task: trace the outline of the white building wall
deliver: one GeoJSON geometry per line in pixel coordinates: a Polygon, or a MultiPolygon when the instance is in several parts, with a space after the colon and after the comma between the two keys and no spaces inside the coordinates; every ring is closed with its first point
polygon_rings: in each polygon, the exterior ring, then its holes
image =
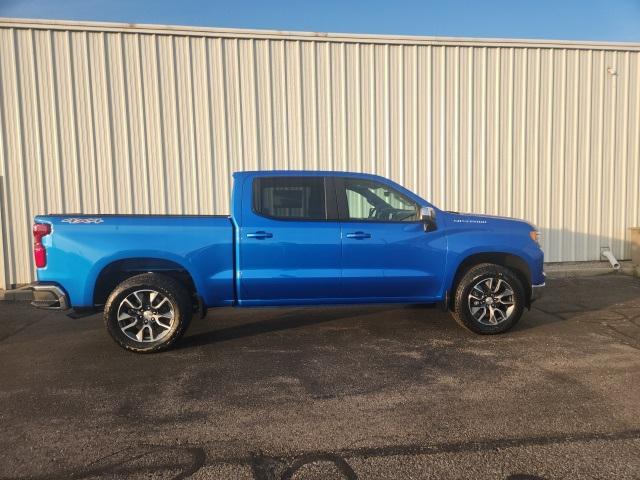
{"type": "Polygon", "coordinates": [[[601,246],[609,246],[620,259],[629,257],[626,227],[640,225],[640,45],[318,34],[0,19],[0,182],[2,233],[0,287],[33,280],[30,228],[34,214],[49,212],[218,214],[228,212],[232,171],[247,169],[319,169],[373,172],[392,178],[445,209],[524,217],[540,226],[547,261],[598,260],[601,246]]]}

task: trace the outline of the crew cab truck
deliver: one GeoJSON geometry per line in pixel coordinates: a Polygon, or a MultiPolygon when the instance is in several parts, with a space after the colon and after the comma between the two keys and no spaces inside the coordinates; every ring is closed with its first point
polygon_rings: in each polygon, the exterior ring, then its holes
{"type": "Polygon", "coordinates": [[[443,211],[389,179],[360,173],[304,171],[235,172],[230,216],[112,215],[44,215],[34,218],[34,252],[38,281],[33,286],[35,307],[55,309],[103,309],[106,330],[121,347],[139,353],[156,352],[170,347],[184,334],[194,313],[204,316],[206,309],[221,306],[253,307],[266,306],[385,303],[436,303],[449,310],[461,325],[478,334],[502,333],[514,326],[544,284],[543,257],[535,227],[521,220],[443,211]]]}

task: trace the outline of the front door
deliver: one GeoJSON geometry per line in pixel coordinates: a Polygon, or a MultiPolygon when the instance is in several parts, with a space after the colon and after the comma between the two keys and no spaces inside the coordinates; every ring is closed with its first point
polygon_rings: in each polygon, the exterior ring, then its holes
{"type": "Polygon", "coordinates": [[[338,202],[342,243],[342,294],[344,298],[394,302],[429,301],[437,298],[440,294],[445,261],[446,241],[443,233],[438,231],[425,232],[424,226],[420,219],[420,204],[386,183],[353,177],[336,178],[336,190],[338,202]]]}
{"type": "Polygon", "coordinates": [[[325,178],[317,176],[259,176],[245,182],[243,189],[242,221],[239,230],[239,268],[240,276],[238,296],[240,303],[245,305],[296,304],[330,302],[339,296],[341,243],[335,203],[335,195],[325,178]]]}

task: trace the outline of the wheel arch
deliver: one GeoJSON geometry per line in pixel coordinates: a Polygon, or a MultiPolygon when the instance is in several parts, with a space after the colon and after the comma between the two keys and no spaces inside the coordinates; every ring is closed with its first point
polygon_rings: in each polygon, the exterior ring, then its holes
{"type": "Polygon", "coordinates": [[[190,294],[197,295],[197,288],[195,280],[189,270],[179,263],[175,261],[162,258],[150,257],[131,257],[129,258],[122,258],[111,262],[104,266],[97,275],[93,288],[92,301],[95,306],[103,305],[111,292],[118,284],[130,277],[143,273],[161,273],[173,278],[185,286],[190,294]]]}
{"type": "Polygon", "coordinates": [[[448,297],[448,307],[452,309],[456,290],[460,281],[468,270],[477,265],[485,263],[500,265],[513,271],[522,284],[524,290],[525,300],[525,306],[530,309],[531,299],[531,271],[526,261],[521,257],[512,253],[502,252],[481,252],[472,254],[464,258],[459,264],[454,275],[448,292],[452,292],[448,297]]]}

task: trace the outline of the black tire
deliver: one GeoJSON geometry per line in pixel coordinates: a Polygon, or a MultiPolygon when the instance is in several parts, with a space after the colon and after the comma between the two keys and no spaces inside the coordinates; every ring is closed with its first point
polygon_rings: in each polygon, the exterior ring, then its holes
{"type": "Polygon", "coordinates": [[[131,277],[119,284],[110,295],[105,305],[104,314],[104,321],[106,329],[115,342],[123,348],[136,353],[153,353],[168,349],[186,332],[192,316],[193,306],[189,293],[183,285],[171,277],[156,273],[146,273],[131,277]],[[160,308],[171,312],[172,320],[162,317],[162,324],[159,318],[148,319],[130,315],[130,311],[137,311],[133,308],[129,309],[125,299],[142,298],[139,311],[145,309],[150,312],[152,308],[150,295],[148,303],[144,302],[146,292],[156,292],[167,299],[160,308]],[[129,315],[126,320],[122,320],[123,325],[131,321],[139,322],[128,330],[129,335],[133,335],[138,327],[144,322],[142,340],[133,339],[121,329],[121,323],[118,319],[119,308],[122,315],[129,315]],[[157,331],[160,338],[154,341],[153,336],[157,331]],[[156,321],[154,325],[147,326],[147,322],[151,324],[156,321]],[[145,340],[145,332],[149,338],[145,340]]]}
{"type": "MultiPolygon", "coordinates": [[[[460,325],[477,334],[497,334],[505,332],[512,328],[520,319],[524,310],[525,298],[523,287],[521,282],[512,270],[498,265],[485,263],[474,266],[466,272],[458,284],[455,294],[453,316],[460,325]],[[498,278],[510,286],[513,294],[507,296],[505,302],[513,302],[513,308],[500,304],[500,308],[504,308],[508,311],[503,314],[506,319],[500,319],[497,324],[487,324],[490,320],[487,316],[489,311],[497,305],[496,297],[489,292],[493,290],[487,286],[498,284],[498,278]],[[475,287],[481,282],[480,289],[486,288],[485,299],[475,287]],[[479,296],[478,307],[474,306],[475,296],[479,296]],[[472,308],[475,309],[476,316],[472,313],[472,308]],[[474,290],[473,298],[469,296],[474,290]],[[494,283],[489,283],[492,278],[494,283]]],[[[500,283],[501,287],[506,288],[504,283],[500,283]]],[[[496,313],[495,317],[500,316],[496,313]]]]}

